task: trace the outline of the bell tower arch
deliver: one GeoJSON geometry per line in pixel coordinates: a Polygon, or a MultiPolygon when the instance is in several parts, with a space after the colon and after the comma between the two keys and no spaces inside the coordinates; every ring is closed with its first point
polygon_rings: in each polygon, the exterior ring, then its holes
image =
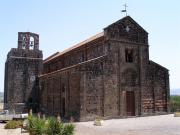
{"type": "Polygon", "coordinates": [[[18,49],[31,50],[39,50],[39,35],[34,33],[28,32],[19,32],[18,35],[18,49]]]}

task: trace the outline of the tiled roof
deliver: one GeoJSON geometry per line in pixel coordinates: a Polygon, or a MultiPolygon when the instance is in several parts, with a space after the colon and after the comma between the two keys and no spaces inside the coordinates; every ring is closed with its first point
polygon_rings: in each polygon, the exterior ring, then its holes
{"type": "Polygon", "coordinates": [[[94,40],[104,36],[104,32],[102,32],[100,33],[95,35],[77,44],[61,52],[54,54],[46,59],[45,58],[44,63],[48,62],[49,61],[62,55],[72,50],[84,45],[94,40]]]}

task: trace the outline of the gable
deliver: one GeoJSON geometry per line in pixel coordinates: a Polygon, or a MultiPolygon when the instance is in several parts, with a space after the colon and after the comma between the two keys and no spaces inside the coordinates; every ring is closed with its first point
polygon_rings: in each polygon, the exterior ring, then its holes
{"type": "Polygon", "coordinates": [[[134,42],[139,43],[148,44],[148,33],[137,23],[129,16],[125,17],[118,21],[110,25],[104,29],[105,32],[107,37],[110,39],[121,40],[121,41],[134,42]]]}

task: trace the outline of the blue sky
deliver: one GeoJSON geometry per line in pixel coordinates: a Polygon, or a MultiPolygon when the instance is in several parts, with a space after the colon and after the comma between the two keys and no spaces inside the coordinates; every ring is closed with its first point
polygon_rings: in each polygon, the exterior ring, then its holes
{"type": "Polygon", "coordinates": [[[23,32],[28,31],[40,34],[40,49],[43,50],[44,58],[58,51],[61,51],[99,32],[101,32],[104,27],[124,17],[124,14],[120,12],[122,11],[124,2],[128,4],[128,14],[135,20],[145,29],[148,31],[149,35],[150,55],[150,59],[166,67],[170,70],[170,83],[171,89],[180,88],[179,77],[180,79],[180,64],[179,60],[180,56],[180,0],[148,0],[150,1],[142,0],[73,0],[25,0],[0,0],[0,47],[0,91],[3,91],[4,87],[4,65],[8,51],[12,48],[17,48],[17,36],[18,32],[23,32]]]}

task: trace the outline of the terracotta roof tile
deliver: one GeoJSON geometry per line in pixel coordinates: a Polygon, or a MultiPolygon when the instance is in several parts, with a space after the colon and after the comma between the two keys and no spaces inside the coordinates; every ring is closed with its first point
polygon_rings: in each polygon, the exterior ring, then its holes
{"type": "Polygon", "coordinates": [[[104,36],[104,32],[102,32],[100,33],[95,35],[77,44],[61,52],[54,54],[56,55],[52,55],[43,61],[45,62],[44,63],[48,62],[53,59],[58,57],[72,50],[84,45],[94,40],[104,36]]]}

